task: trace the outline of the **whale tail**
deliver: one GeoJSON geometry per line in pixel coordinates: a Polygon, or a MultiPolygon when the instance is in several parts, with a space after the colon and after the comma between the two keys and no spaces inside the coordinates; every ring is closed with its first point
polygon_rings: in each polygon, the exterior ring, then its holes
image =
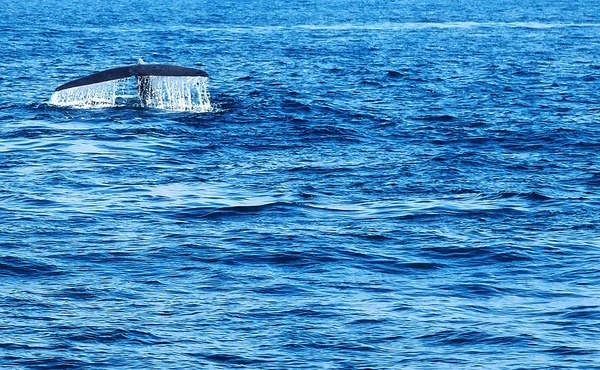
{"type": "MultiPolygon", "coordinates": [[[[49,103],[62,106],[89,107],[112,106],[116,105],[122,95],[122,90],[127,83],[127,79],[135,77],[137,83],[136,90],[138,101],[143,106],[174,110],[206,111],[211,109],[207,87],[208,74],[204,71],[199,69],[162,64],[146,64],[140,57],[136,65],[113,68],[95,73],[66,83],[57,87],[49,103]]],[[[135,95],[125,95],[129,97],[135,97],[135,95]]]]}
{"type": "Polygon", "coordinates": [[[95,73],[66,83],[56,88],[55,91],[59,91],[71,88],[127,78],[135,76],[138,77],[152,76],[195,77],[209,77],[205,71],[199,69],[162,64],[146,64],[140,57],[137,64],[133,66],[119,67],[95,73]]]}

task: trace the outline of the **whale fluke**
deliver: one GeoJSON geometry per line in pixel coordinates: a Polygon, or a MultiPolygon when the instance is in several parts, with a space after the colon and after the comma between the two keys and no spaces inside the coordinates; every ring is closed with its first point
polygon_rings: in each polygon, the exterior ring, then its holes
{"type": "Polygon", "coordinates": [[[49,102],[54,105],[86,108],[115,106],[127,102],[144,107],[181,111],[188,111],[205,112],[211,110],[210,99],[208,91],[208,74],[204,71],[199,69],[163,64],[146,64],[139,58],[138,64],[114,68],[98,72],[66,83],[56,88],[49,102]],[[133,96],[132,78],[136,80],[137,88],[133,96]]]}
{"type": "Polygon", "coordinates": [[[109,81],[132,77],[161,76],[176,76],[180,77],[184,76],[209,77],[205,71],[199,69],[184,67],[162,64],[140,64],[142,63],[133,66],[119,67],[95,73],[66,83],[56,88],[55,91],[59,91],[71,88],[109,81]]]}
{"type": "Polygon", "coordinates": [[[59,91],[75,87],[83,86],[102,82],[114,80],[131,77],[135,75],[135,68],[138,66],[129,66],[127,67],[120,67],[107,70],[96,73],[71,81],[60,86],[55,89],[55,91],[59,91]]]}

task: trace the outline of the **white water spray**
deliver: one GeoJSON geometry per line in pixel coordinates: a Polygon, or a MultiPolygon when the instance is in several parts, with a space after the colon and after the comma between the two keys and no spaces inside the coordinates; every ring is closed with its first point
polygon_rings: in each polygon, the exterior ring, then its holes
{"type": "MultiPolygon", "coordinates": [[[[145,90],[140,93],[138,104],[153,108],[177,111],[207,112],[212,110],[208,88],[208,78],[195,76],[144,76],[137,83],[142,83],[145,90]]],[[[114,80],[55,91],[50,100],[50,104],[58,106],[84,109],[110,107],[124,105],[126,101],[136,97],[136,80],[131,78],[114,80]]]]}
{"type": "Polygon", "coordinates": [[[210,97],[208,91],[208,78],[204,77],[180,76],[147,76],[142,78],[148,91],[147,96],[141,97],[145,106],[161,109],[177,111],[185,111],[206,112],[211,110],[210,97]]]}
{"type": "Polygon", "coordinates": [[[50,100],[50,104],[66,107],[83,108],[81,109],[92,108],[98,108],[116,106],[117,98],[124,96],[127,78],[126,79],[114,80],[88,85],[80,86],[59,91],[55,91],[50,100]]]}

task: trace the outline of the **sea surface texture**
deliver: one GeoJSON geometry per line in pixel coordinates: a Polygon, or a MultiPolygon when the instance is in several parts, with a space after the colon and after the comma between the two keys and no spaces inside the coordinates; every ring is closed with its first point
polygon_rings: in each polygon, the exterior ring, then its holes
{"type": "Polygon", "coordinates": [[[600,369],[600,3],[596,0],[569,1],[331,0],[151,1],[3,0],[0,24],[0,367],[15,369],[185,369],[189,368],[312,369],[461,369],[600,369]],[[200,68],[208,72],[211,110],[201,114],[129,106],[77,110],[48,103],[56,86],[103,69],[132,64],[141,56],[147,62],[200,68]]]}

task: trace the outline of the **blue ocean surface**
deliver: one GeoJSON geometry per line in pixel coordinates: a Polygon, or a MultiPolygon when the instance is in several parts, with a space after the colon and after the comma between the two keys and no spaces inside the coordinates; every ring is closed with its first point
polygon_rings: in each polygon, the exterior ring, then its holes
{"type": "Polygon", "coordinates": [[[463,369],[600,369],[600,4],[597,0],[567,1],[334,0],[138,1],[3,0],[0,24],[0,367],[14,369],[186,369],[191,368],[306,369],[463,369]],[[140,56],[147,62],[200,68],[208,72],[211,112],[179,112],[130,106],[89,109],[59,108],[48,103],[56,86],[97,71],[135,63],[140,56]]]}

